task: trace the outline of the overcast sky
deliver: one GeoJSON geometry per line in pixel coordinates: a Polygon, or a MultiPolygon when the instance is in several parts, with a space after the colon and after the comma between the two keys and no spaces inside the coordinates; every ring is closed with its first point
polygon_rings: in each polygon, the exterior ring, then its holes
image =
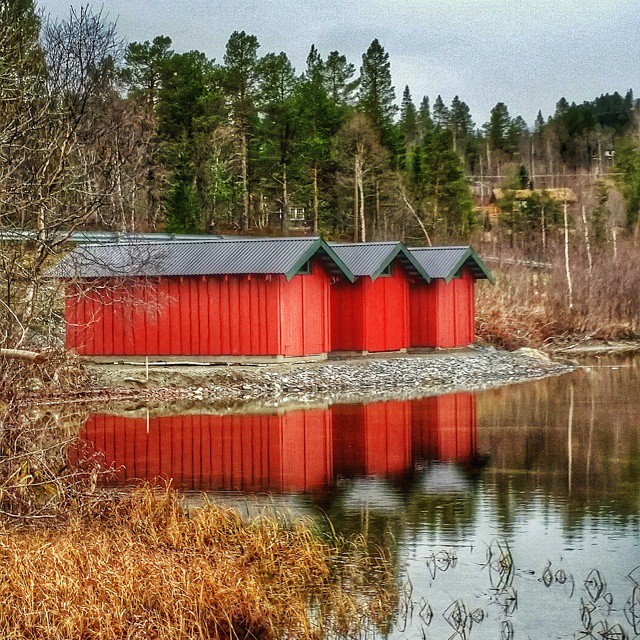
{"type": "MultiPolygon", "coordinates": [[[[640,98],[640,15],[638,0],[356,0],[237,0],[107,0],[88,3],[103,8],[112,20],[117,20],[120,35],[127,41],[144,41],[160,34],[171,36],[175,51],[200,50],[221,63],[227,38],[236,29],[256,35],[261,45],[260,53],[286,51],[298,71],[302,71],[311,44],[315,44],[323,56],[337,49],[359,68],[363,52],[376,36],[390,55],[393,79],[398,98],[407,83],[417,104],[424,94],[433,100],[439,93],[448,104],[456,93],[469,104],[478,126],[485,122],[493,105],[500,100],[507,104],[512,116],[521,115],[531,124],[539,108],[546,115],[552,113],[559,96],[578,103],[606,92],[633,90],[640,98]]],[[[40,0],[39,5],[55,17],[68,16],[70,0],[40,0]]]]}

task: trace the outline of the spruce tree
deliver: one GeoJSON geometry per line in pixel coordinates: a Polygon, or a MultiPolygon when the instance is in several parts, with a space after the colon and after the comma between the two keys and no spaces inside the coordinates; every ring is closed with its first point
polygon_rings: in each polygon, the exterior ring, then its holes
{"type": "Polygon", "coordinates": [[[434,103],[433,110],[433,122],[436,129],[442,130],[448,127],[450,115],[449,110],[446,106],[440,94],[438,95],[434,103]]]}
{"type": "Polygon", "coordinates": [[[359,84],[359,80],[354,80],[355,70],[355,66],[347,61],[346,56],[342,55],[337,51],[334,51],[329,54],[324,64],[324,78],[325,88],[329,96],[332,100],[334,104],[343,108],[352,106],[356,100],[355,93],[359,84]]]}
{"type": "Polygon", "coordinates": [[[452,102],[449,114],[449,127],[452,133],[454,149],[464,158],[467,154],[468,142],[473,133],[474,124],[470,112],[469,106],[456,95],[452,102]]]}
{"type": "Polygon", "coordinates": [[[291,183],[290,165],[295,156],[294,152],[297,135],[298,124],[294,98],[297,85],[297,80],[294,69],[285,53],[278,54],[269,53],[260,61],[258,68],[260,79],[259,106],[263,114],[261,154],[264,162],[271,169],[269,173],[278,175],[281,189],[278,199],[281,204],[281,233],[286,236],[288,223],[291,183]]]}
{"type": "Polygon", "coordinates": [[[402,100],[399,125],[405,148],[406,149],[414,145],[418,142],[419,137],[418,116],[416,108],[412,100],[409,87],[405,86],[402,100]]]}
{"type": "Polygon", "coordinates": [[[362,65],[360,69],[359,106],[367,116],[378,133],[381,143],[390,151],[394,147],[393,132],[393,124],[398,108],[395,102],[395,91],[392,83],[389,56],[376,38],[362,57],[362,65]]]}
{"type": "Polygon", "coordinates": [[[250,205],[249,182],[250,177],[249,156],[250,135],[255,115],[255,104],[258,85],[258,75],[257,70],[258,62],[257,53],[259,46],[258,40],[255,36],[236,31],[230,37],[227,43],[224,58],[224,83],[231,110],[231,117],[236,135],[240,162],[243,202],[242,214],[240,220],[240,226],[245,231],[249,228],[250,218],[250,205]]]}
{"type": "Polygon", "coordinates": [[[433,128],[434,124],[431,115],[430,103],[428,96],[424,96],[421,102],[418,113],[418,122],[420,138],[423,139],[427,133],[429,133],[433,128]]]}

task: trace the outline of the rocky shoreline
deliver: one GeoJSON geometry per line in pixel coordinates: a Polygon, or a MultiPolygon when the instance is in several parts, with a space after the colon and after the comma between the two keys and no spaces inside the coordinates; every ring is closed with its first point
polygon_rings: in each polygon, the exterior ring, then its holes
{"type": "Polygon", "coordinates": [[[108,389],[127,389],[130,398],[162,403],[184,400],[194,400],[220,410],[237,410],[254,406],[268,408],[315,403],[330,403],[428,396],[461,391],[471,391],[567,373],[576,368],[571,364],[552,361],[542,353],[527,349],[512,353],[488,347],[474,347],[470,349],[335,360],[318,363],[305,363],[250,366],[173,366],[151,367],[147,381],[145,367],[133,365],[102,365],[94,367],[98,386],[108,389]]]}

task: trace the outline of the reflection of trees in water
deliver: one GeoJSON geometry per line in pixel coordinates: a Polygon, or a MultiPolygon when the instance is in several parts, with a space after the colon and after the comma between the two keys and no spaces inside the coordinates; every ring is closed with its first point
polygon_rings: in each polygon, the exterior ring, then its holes
{"type": "Polygon", "coordinates": [[[621,516],[625,519],[638,516],[638,486],[640,475],[640,424],[634,399],[640,396],[640,362],[637,358],[621,362],[619,369],[601,367],[581,370],[572,375],[493,390],[478,395],[478,450],[491,452],[491,464],[485,478],[493,493],[500,520],[506,527],[512,522],[516,511],[542,496],[550,503],[561,502],[567,528],[571,528],[582,521],[587,509],[597,517],[621,516]]]}

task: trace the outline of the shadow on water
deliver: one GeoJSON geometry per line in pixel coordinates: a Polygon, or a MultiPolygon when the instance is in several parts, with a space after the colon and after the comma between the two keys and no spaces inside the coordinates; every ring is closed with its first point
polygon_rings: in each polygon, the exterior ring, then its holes
{"type": "Polygon", "coordinates": [[[377,402],[263,414],[212,415],[104,412],[90,415],[80,434],[84,443],[70,451],[71,464],[81,467],[87,458],[98,456],[114,470],[103,482],[118,487],[141,480],[169,480],[188,497],[199,491],[248,510],[265,506],[314,516],[327,515],[338,532],[363,534],[371,543],[387,547],[396,567],[399,605],[389,628],[391,637],[494,638],[632,638],[640,632],[640,569],[640,508],[640,358],[594,360],[571,375],[470,394],[462,393],[418,400],[377,402]]]}

